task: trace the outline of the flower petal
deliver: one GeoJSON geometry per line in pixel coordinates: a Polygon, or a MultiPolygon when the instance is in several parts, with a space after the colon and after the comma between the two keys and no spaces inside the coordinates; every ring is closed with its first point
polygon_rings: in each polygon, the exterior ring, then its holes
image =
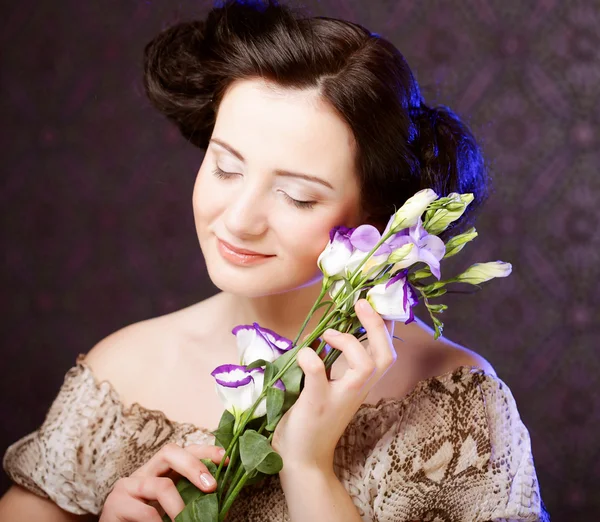
{"type": "Polygon", "coordinates": [[[343,241],[335,241],[328,244],[318,258],[317,264],[319,268],[326,276],[331,277],[337,276],[343,272],[347,261],[350,257],[353,251],[353,247],[349,240],[343,241]]]}
{"type": "Polygon", "coordinates": [[[415,319],[411,309],[416,303],[416,296],[407,280],[405,273],[400,273],[390,279],[386,284],[376,285],[367,292],[367,299],[373,307],[382,318],[387,320],[402,321],[406,323],[410,322],[415,319]]]}
{"type": "Polygon", "coordinates": [[[233,414],[237,418],[253,404],[253,400],[255,384],[253,379],[244,366],[232,365],[221,365],[211,372],[216,381],[215,386],[217,393],[224,405],[225,409],[233,414]]]}
{"type": "Polygon", "coordinates": [[[350,238],[352,245],[356,248],[365,252],[369,252],[381,238],[379,231],[373,225],[361,225],[355,229],[350,238]]]}

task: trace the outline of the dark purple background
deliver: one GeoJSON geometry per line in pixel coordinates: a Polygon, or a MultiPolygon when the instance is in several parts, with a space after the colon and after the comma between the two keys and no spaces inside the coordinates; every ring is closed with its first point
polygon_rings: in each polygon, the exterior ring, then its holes
{"type": "MultiPolygon", "coordinates": [[[[340,17],[360,23],[396,43],[413,67],[429,102],[447,103],[471,124],[494,168],[496,190],[477,223],[480,237],[447,265],[446,271],[464,269],[473,262],[500,259],[514,263],[510,278],[489,282],[479,294],[444,298],[450,309],[445,317],[446,336],[485,355],[512,390],[531,435],[542,495],[554,521],[600,519],[599,370],[600,235],[599,230],[600,10],[597,1],[420,1],[306,0],[314,14],[340,17]]],[[[1,54],[3,168],[1,196],[3,241],[2,300],[3,311],[0,450],[38,426],[77,354],[88,350],[103,337],[126,324],[179,309],[216,293],[205,271],[194,228],[191,204],[192,185],[203,154],[185,142],[168,122],[148,105],[141,86],[142,46],[161,29],[178,20],[204,15],[211,2],[108,0],[102,2],[21,0],[4,9],[1,54]]],[[[6,476],[1,475],[0,492],[10,485],[6,476]]]]}

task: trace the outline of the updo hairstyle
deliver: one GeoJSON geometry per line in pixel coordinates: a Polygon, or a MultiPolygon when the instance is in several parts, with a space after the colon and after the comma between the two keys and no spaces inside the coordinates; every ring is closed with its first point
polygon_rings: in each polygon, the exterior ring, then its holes
{"type": "Polygon", "coordinates": [[[488,176],[480,148],[468,127],[447,106],[430,107],[425,104],[417,82],[403,55],[389,41],[357,24],[333,18],[305,16],[298,10],[280,4],[275,0],[256,1],[230,0],[212,8],[205,19],[179,23],[160,32],[144,49],[144,86],[151,103],[175,124],[185,139],[205,151],[214,127],[218,105],[231,83],[238,80],[262,78],[289,89],[316,89],[350,126],[356,141],[356,168],[361,189],[361,204],[368,221],[382,231],[392,213],[412,195],[423,188],[433,188],[440,197],[453,192],[474,193],[474,199],[463,216],[440,235],[443,239],[461,232],[471,225],[474,213],[488,196],[488,176]]]}

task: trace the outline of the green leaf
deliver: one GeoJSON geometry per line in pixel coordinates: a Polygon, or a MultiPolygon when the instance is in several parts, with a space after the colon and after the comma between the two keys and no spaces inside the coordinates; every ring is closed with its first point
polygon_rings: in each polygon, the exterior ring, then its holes
{"type": "Polygon", "coordinates": [[[266,429],[273,432],[277,424],[283,415],[282,410],[284,404],[285,396],[284,391],[278,388],[271,387],[267,392],[267,423],[266,429]]]}
{"type": "Polygon", "coordinates": [[[432,291],[436,290],[445,286],[446,282],[442,281],[437,281],[433,283],[426,286],[422,287],[422,291],[427,294],[432,291]]]}
{"type": "MultiPolygon", "coordinates": [[[[178,481],[176,485],[177,490],[182,498],[186,507],[175,519],[179,521],[179,517],[184,515],[186,518],[193,509],[190,506],[201,498],[208,495],[199,489],[185,477],[181,477],[178,481]]],[[[213,461],[209,459],[201,459],[209,471],[213,476],[216,475],[217,467],[213,461]]],[[[163,522],[170,522],[171,520],[169,516],[165,514],[162,518],[163,522]]],[[[201,518],[182,519],[184,520],[191,520],[195,522],[202,520],[201,518]]]]}
{"type": "MultiPolygon", "coordinates": [[[[281,378],[286,388],[284,403],[282,410],[283,414],[295,403],[300,393],[301,380],[304,375],[305,374],[294,359],[294,362],[281,378]]],[[[277,373],[289,362],[291,358],[296,356],[296,351],[293,349],[278,357],[273,363],[275,373],[277,373]]]]}
{"type": "Polygon", "coordinates": [[[447,293],[447,291],[445,288],[441,288],[436,290],[435,290],[426,294],[428,298],[433,298],[441,296],[447,293]]]}
{"type": "Polygon", "coordinates": [[[432,274],[430,269],[427,265],[427,267],[417,270],[409,275],[409,280],[412,281],[421,279],[426,278],[432,276],[432,274]]]}
{"type": "Polygon", "coordinates": [[[183,511],[175,518],[175,522],[218,522],[219,508],[217,494],[216,493],[207,494],[197,498],[185,507],[183,511]]]}
{"type": "Polygon", "coordinates": [[[448,310],[448,306],[444,304],[434,304],[436,305],[427,304],[427,308],[433,313],[443,313],[447,308],[448,310]]]}
{"type": "Polygon", "coordinates": [[[446,242],[446,249],[445,254],[443,258],[444,259],[454,256],[462,250],[466,244],[476,238],[478,234],[475,228],[471,227],[470,229],[463,233],[453,237],[446,242]]]}
{"type": "Polygon", "coordinates": [[[259,367],[265,366],[267,363],[268,362],[262,359],[257,359],[259,360],[254,361],[246,366],[247,370],[253,369],[259,367]]]}
{"type": "Polygon", "coordinates": [[[222,447],[226,449],[228,448],[233,438],[233,432],[234,428],[235,418],[228,410],[225,410],[222,415],[217,430],[211,432],[215,437],[215,445],[222,447]]]}
{"type": "Polygon", "coordinates": [[[266,437],[253,430],[246,430],[240,438],[240,457],[245,470],[249,473],[255,470],[270,475],[278,473],[283,467],[283,462],[279,454],[274,451],[271,446],[266,437]]]}
{"type": "Polygon", "coordinates": [[[264,376],[264,380],[263,378],[264,383],[263,386],[267,386],[267,385],[273,378],[277,372],[278,371],[274,365],[274,364],[270,362],[266,362],[264,376]]]}
{"type": "Polygon", "coordinates": [[[188,504],[205,493],[200,490],[192,483],[187,479],[187,478],[183,477],[177,482],[176,487],[186,506],[188,504]]]}
{"type": "Polygon", "coordinates": [[[431,315],[434,325],[435,329],[434,340],[436,340],[442,335],[443,331],[443,323],[436,317],[432,315],[431,315]]]}
{"type": "Polygon", "coordinates": [[[264,480],[264,479],[269,476],[267,474],[255,471],[253,475],[245,482],[244,486],[246,486],[258,483],[264,480]]]}

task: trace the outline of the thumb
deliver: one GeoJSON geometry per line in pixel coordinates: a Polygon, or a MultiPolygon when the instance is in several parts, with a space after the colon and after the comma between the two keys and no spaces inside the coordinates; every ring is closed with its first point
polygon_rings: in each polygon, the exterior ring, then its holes
{"type": "Polygon", "coordinates": [[[384,320],[384,323],[388,331],[390,338],[393,338],[394,332],[395,321],[393,320],[384,320]]]}

